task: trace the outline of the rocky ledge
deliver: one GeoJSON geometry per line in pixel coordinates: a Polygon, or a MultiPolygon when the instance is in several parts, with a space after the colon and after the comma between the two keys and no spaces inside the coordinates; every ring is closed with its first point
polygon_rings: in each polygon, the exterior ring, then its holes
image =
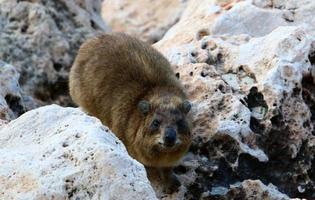
{"type": "Polygon", "coordinates": [[[117,139],[111,131],[104,127],[98,119],[88,116],[76,108],[65,108],[55,105],[50,105],[27,112],[15,120],[6,125],[1,126],[0,133],[0,195],[1,199],[140,199],[146,200],[156,199],[154,192],[146,176],[145,168],[135,160],[130,157],[122,143],[117,139]]]}
{"type": "Polygon", "coordinates": [[[194,131],[195,140],[190,152],[176,170],[184,185],[179,193],[164,199],[279,199],[298,198],[315,199],[315,161],[314,156],[315,146],[315,83],[315,49],[314,20],[308,17],[314,15],[315,3],[307,1],[298,4],[294,1],[234,1],[222,3],[191,1],[178,23],[173,26],[155,46],[170,60],[179,78],[184,84],[193,103],[194,131]],[[260,188],[263,192],[257,192],[253,187],[260,188]]]}

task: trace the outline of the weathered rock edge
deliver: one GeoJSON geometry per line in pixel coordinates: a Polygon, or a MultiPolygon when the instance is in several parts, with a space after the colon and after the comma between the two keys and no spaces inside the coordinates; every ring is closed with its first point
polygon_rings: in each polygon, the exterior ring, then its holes
{"type": "Polygon", "coordinates": [[[24,114],[17,119],[12,121],[8,124],[1,126],[0,133],[0,199],[121,199],[143,199],[147,200],[156,199],[155,194],[147,178],[144,167],[139,163],[128,155],[126,150],[122,143],[112,134],[108,128],[104,127],[98,119],[88,116],[78,109],[72,108],[65,108],[55,105],[50,105],[33,110],[24,114]]]}

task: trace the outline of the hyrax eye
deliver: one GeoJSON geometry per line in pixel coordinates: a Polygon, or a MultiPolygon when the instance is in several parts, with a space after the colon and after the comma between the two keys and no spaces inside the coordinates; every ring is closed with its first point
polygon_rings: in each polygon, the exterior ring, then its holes
{"type": "Polygon", "coordinates": [[[187,128],[187,124],[185,120],[181,119],[182,120],[178,120],[177,123],[178,129],[182,130],[187,128]]]}
{"type": "Polygon", "coordinates": [[[155,119],[155,121],[154,119],[151,125],[151,128],[154,129],[158,129],[160,125],[160,121],[155,119]]]}

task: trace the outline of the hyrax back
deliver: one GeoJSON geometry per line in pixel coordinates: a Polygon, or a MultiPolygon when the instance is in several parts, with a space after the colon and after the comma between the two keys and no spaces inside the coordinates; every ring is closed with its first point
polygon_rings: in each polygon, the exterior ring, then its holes
{"type": "Polygon", "coordinates": [[[187,115],[190,108],[190,103],[186,100],[186,96],[180,83],[176,78],[172,70],[168,61],[157,51],[149,45],[125,34],[104,34],[89,40],[81,46],[70,73],[70,94],[75,102],[90,114],[96,116],[116,134],[125,144],[130,155],[148,167],[173,167],[188,149],[191,143],[190,124],[190,119],[187,115]]]}

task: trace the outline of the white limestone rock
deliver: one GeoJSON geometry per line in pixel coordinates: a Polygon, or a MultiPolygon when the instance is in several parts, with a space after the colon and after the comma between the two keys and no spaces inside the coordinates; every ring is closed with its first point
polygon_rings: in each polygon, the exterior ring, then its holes
{"type": "Polygon", "coordinates": [[[246,34],[256,37],[263,36],[269,33],[279,26],[284,25],[288,25],[288,23],[284,17],[284,13],[282,10],[274,9],[265,9],[254,6],[250,1],[246,1],[235,5],[233,8],[224,14],[218,17],[213,26],[212,34],[216,35],[229,34],[233,35],[246,34]]]}
{"type": "Polygon", "coordinates": [[[108,22],[111,27],[114,31],[124,32],[130,34],[150,43],[153,43],[161,39],[167,30],[175,24],[179,19],[183,11],[187,5],[187,1],[179,0],[158,0],[160,1],[144,0],[137,1],[131,0],[107,0],[103,1],[102,8],[102,16],[105,21],[108,22]]]}
{"type": "Polygon", "coordinates": [[[280,26],[298,26],[303,25],[312,36],[315,37],[315,21],[314,17],[315,2],[310,0],[303,0],[299,1],[289,0],[247,0],[237,4],[231,9],[218,17],[210,27],[212,34],[217,35],[227,34],[232,35],[247,34],[254,37],[264,36],[280,26]]]}
{"type": "Polygon", "coordinates": [[[292,122],[286,124],[290,131],[288,132],[286,144],[290,150],[291,157],[295,158],[301,147],[303,141],[312,134],[313,127],[306,127],[305,125],[311,118],[311,113],[309,108],[302,97],[302,78],[310,74],[312,67],[308,57],[311,51],[311,40],[303,28],[291,26],[279,27],[264,37],[252,39],[247,43],[240,46],[236,61],[232,65],[234,66],[232,70],[236,73],[241,65],[247,74],[251,74],[254,78],[259,91],[261,91],[268,106],[268,112],[266,118],[270,119],[280,113],[286,122],[292,122]]]}
{"type": "Polygon", "coordinates": [[[8,124],[1,127],[0,132],[0,199],[78,199],[111,199],[132,200],[139,199],[152,200],[156,199],[155,194],[148,181],[144,167],[139,163],[128,155],[126,149],[118,139],[105,127],[101,123],[98,119],[88,116],[78,109],[72,108],[63,108],[56,105],[52,105],[39,108],[28,112],[8,124]]]}
{"type": "MultiPolygon", "coordinates": [[[[214,196],[207,196],[209,187],[218,186],[220,192],[222,185],[233,183],[237,180],[230,180],[234,175],[239,176],[243,180],[257,178],[274,183],[281,191],[291,197],[301,197],[314,198],[314,181],[311,177],[314,171],[314,132],[315,123],[314,119],[315,91],[314,81],[315,61],[315,41],[313,32],[314,28],[311,9],[314,3],[306,0],[298,4],[293,1],[262,1],[256,1],[225,1],[229,7],[218,4],[213,1],[202,4],[197,4],[185,15],[187,9],[178,23],[170,29],[160,41],[153,45],[169,59],[178,77],[182,81],[190,99],[193,104],[192,113],[194,117],[194,124],[193,133],[196,139],[193,144],[191,152],[181,164],[179,172],[180,180],[187,187],[182,187],[178,194],[165,199],[173,199],[185,197],[193,197],[199,195],[210,199],[214,196]],[[298,181],[291,177],[302,177],[298,181]]],[[[281,199],[283,195],[279,191],[275,197],[281,199]]]]}

